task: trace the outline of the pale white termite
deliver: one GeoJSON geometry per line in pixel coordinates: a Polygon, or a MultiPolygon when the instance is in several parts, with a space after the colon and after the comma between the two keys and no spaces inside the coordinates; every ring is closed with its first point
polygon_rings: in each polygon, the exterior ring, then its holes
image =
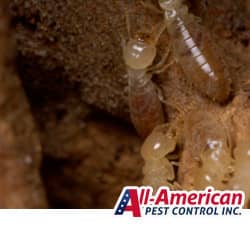
{"type": "Polygon", "coordinates": [[[249,206],[250,194],[250,183],[249,179],[250,173],[250,140],[243,140],[239,142],[238,142],[234,150],[234,160],[235,158],[234,166],[235,172],[234,170],[233,176],[230,180],[228,184],[228,188],[230,189],[237,190],[241,190],[245,192],[245,205],[249,206]]]}
{"type": "Polygon", "coordinates": [[[191,113],[186,121],[185,128],[185,137],[188,142],[187,148],[190,148],[193,157],[200,163],[200,167],[194,170],[193,177],[194,175],[194,180],[193,185],[194,189],[203,189],[208,186],[212,186],[217,189],[223,190],[225,187],[224,183],[228,180],[228,177],[232,171],[231,139],[229,134],[227,130],[220,121],[215,118],[214,115],[209,112],[204,113],[203,111],[198,111],[191,113]]]}
{"type": "Polygon", "coordinates": [[[165,20],[172,45],[173,43],[173,55],[182,68],[187,78],[194,86],[198,91],[213,100],[221,103],[225,102],[230,94],[231,82],[228,71],[222,60],[218,55],[218,49],[211,38],[211,33],[203,26],[199,23],[198,18],[190,14],[186,5],[183,4],[183,0],[159,0],[160,7],[164,10],[165,16],[165,20]]]}
{"type": "Polygon", "coordinates": [[[134,126],[141,137],[145,137],[158,125],[164,123],[164,113],[162,104],[159,98],[157,89],[152,80],[152,74],[164,71],[166,67],[165,63],[168,56],[168,53],[163,57],[159,63],[153,66],[152,65],[157,53],[156,45],[162,33],[165,29],[165,23],[160,24],[153,33],[148,36],[144,34],[133,36],[131,34],[129,21],[127,17],[127,27],[129,35],[129,40],[123,42],[123,57],[127,67],[129,87],[129,100],[130,116],[134,126]]]}
{"type": "Polygon", "coordinates": [[[143,181],[143,185],[152,186],[155,192],[160,186],[168,186],[171,188],[173,187],[172,183],[175,178],[174,168],[170,161],[167,158],[170,153],[174,151],[176,147],[177,141],[175,134],[171,130],[168,125],[164,124],[156,127],[153,131],[146,139],[141,149],[141,154],[145,162],[143,169],[144,178],[143,181]]]}
{"type": "Polygon", "coordinates": [[[250,104],[249,100],[250,94],[249,82],[246,82],[239,91],[236,95],[234,102],[233,100],[234,113],[232,121],[233,126],[232,130],[235,138],[234,145],[233,155],[234,161],[234,171],[232,177],[229,181],[227,188],[235,190],[241,190],[245,192],[245,207],[250,208],[250,135],[249,131],[250,125],[250,104]]]}

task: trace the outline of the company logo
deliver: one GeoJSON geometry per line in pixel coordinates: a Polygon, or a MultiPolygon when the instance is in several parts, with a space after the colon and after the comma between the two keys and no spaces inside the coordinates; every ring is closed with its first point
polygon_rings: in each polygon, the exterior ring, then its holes
{"type": "Polygon", "coordinates": [[[172,191],[167,187],[160,187],[154,196],[152,187],[124,187],[123,191],[122,191],[114,209],[114,214],[119,215],[130,214],[134,217],[139,217],[153,215],[153,216],[168,215],[240,215],[244,202],[245,196],[242,191],[220,191],[216,190],[212,187],[208,187],[204,190],[200,191],[172,191]]]}

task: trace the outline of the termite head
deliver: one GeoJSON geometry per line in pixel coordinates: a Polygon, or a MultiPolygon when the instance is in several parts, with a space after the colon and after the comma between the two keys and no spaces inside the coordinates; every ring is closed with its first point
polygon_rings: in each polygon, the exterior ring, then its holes
{"type": "Polygon", "coordinates": [[[137,39],[130,39],[125,45],[123,50],[123,54],[126,65],[132,69],[136,70],[140,70],[148,68],[153,62],[156,56],[156,48],[154,44],[153,43],[149,43],[144,40],[140,38],[135,38],[137,39]]]}
{"type": "Polygon", "coordinates": [[[172,9],[174,7],[175,1],[173,0],[159,0],[159,4],[160,6],[163,10],[172,9]]]}
{"type": "Polygon", "coordinates": [[[146,160],[156,160],[160,159],[164,157],[168,154],[174,151],[176,147],[177,141],[176,137],[175,132],[170,130],[168,125],[164,124],[156,127],[151,134],[147,137],[142,146],[141,150],[141,154],[145,161],[146,160]]]}
{"type": "Polygon", "coordinates": [[[167,20],[171,20],[175,18],[177,14],[177,10],[179,10],[182,6],[182,0],[159,0],[159,4],[161,8],[165,11],[165,17],[167,20]]]}
{"type": "Polygon", "coordinates": [[[159,0],[159,4],[162,9],[165,10],[178,9],[181,5],[182,7],[183,1],[183,0],[159,0]]]}

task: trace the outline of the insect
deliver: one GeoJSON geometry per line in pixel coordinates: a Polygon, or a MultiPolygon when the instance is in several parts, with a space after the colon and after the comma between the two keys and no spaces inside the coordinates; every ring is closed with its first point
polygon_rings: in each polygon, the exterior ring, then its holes
{"type": "Polygon", "coordinates": [[[211,38],[211,34],[199,23],[198,18],[188,12],[187,6],[183,4],[183,0],[159,0],[160,7],[164,10],[165,20],[167,28],[173,48],[173,55],[182,68],[184,73],[189,81],[192,83],[197,90],[214,101],[221,103],[225,102],[229,96],[231,88],[231,82],[228,71],[222,60],[218,55],[218,49],[211,38]]]}
{"type": "Polygon", "coordinates": [[[153,66],[152,65],[157,53],[156,45],[160,37],[166,26],[165,23],[158,25],[153,33],[149,36],[145,34],[138,34],[133,37],[131,33],[130,24],[127,13],[126,17],[129,40],[127,41],[123,40],[123,57],[127,67],[129,87],[129,100],[130,116],[134,126],[141,137],[145,137],[158,125],[164,123],[164,113],[161,101],[160,102],[157,89],[152,79],[152,74],[158,74],[164,71],[168,65],[165,64],[168,57],[168,53],[163,56],[159,63],[153,66]]]}
{"type": "Polygon", "coordinates": [[[175,178],[174,168],[171,162],[166,158],[170,153],[174,151],[176,147],[177,141],[175,134],[167,124],[163,124],[156,127],[150,135],[146,139],[141,149],[141,154],[144,160],[145,160],[145,164],[143,168],[143,172],[144,176],[143,183],[145,185],[152,186],[155,191],[161,186],[168,186],[173,189],[173,182],[175,178]]]}
{"type": "Polygon", "coordinates": [[[234,150],[234,160],[235,158],[234,164],[235,172],[234,170],[233,176],[230,180],[228,184],[228,188],[230,189],[237,190],[241,190],[245,192],[245,196],[246,204],[250,197],[250,184],[249,180],[250,172],[250,144],[249,140],[243,140],[239,142],[238,141],[237,145],[234,150]]]}
{"type": "Polygon", "coordinates": [[[185,136],[188,142],[187,146],[191,151],[193,156],[200,164],[199,168],[195,169],[193,187],[196,189],[203,189],[208,186],[212,186],[217,189],[221,189],[225,188],[225,182],[228,181],[228,177],[232,171],[231,139],[228,132],[221,122],[214,117],[214,115],[208,112],[204,113],[203,111],[197,111],[190,114],[188,119],[185,125],[185,136]]]}
{"type": "Polygon", "coordinates": [[[236,96],[233,102],[233,110],[234,114],[233,115],[232,122],[233,126],[232,131],[234,135],[234,147],[233,151],[234,165],[234,171],[232,174],[232,178],[229,180],[227,188],[235,190],[241,190],[245,192],[245,206],[249,208],[250,204],[250,169],[250,138],[249,134],[250,120],[250,105],[249,98],[250,94],[249,89],[249,83],[246,83],[236,96]]]}

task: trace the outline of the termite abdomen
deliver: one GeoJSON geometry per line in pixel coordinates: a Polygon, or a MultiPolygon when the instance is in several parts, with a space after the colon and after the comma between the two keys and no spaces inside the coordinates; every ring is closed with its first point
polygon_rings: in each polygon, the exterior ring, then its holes
{"type": "Polygon", "coordinates": [[[167,24],[167,28],[173,44],[173,52],[176,59],[181,66],[187,78],[194,86],[198,91],[215,101],[222,103],[226,101],[230,94],[231,82],[228,71],[223,62],[221,57],[218,54],[218,48],[213,40],[209,31],[199,23],[196,17],[188,13],[188,10],[184,4],[177,7],[173,5],[168,5],[166,2],[166,6],[162,5],[162,8],[165,8],[165,19],[167,24]]]}
{"type": "Polygon", "coordinates": [[[153,128],[160,124],[164,123],[164,115],[163,108],[158,95],[156,88],[151,80],[149,75],[143,75],[144,80],[142,85],[138,84],[138,78],[135,84],[130,84],[129,89],[129,99],[130,113],[131,119],[136,129],[140,136],[144,138],[152,132],[153,128]]]}
{"type": "Polygon", "coordinates": [[[208,32],[206,32],[204,28],[199,25],[195,24],[189,24],[190,27],[187,28],[185,24],[179,18],[178,23],[178,27],[174,33],[179,33],[179,39],[175,43],[175,52],[177,56],[178,60],[181,65],[186,76],[201,93],[207,96],[213,100],[220,102],[225,102],[229,95],[231,82],[222,61],[216,53],[216,49],[208,32]]]}
{"type": "Polygon", "coordinates": [[[152,80],[152,74],[160,72],[165,69],[165,63],[168,57],[169,56],[164,56],[160,62],[153,66],[152,65],[155,59],[157,52],[156,45],[162,33],[165,29],[166,25],[164,22],[157,26],[154,32],[148,36],[147,34],[140,34],[133,37],[130,30],[130,23],[127,16],[127,26],[129,37],[128,41],[123,40],[123,57],[127,67],[129,86],[129,103],[130,115],[132,122],[138,133],[141,137],[145,137],[150,134],[153,129],[158,125],[164,123],[164,114],[162,105],[156,88],[152,80]]]}

